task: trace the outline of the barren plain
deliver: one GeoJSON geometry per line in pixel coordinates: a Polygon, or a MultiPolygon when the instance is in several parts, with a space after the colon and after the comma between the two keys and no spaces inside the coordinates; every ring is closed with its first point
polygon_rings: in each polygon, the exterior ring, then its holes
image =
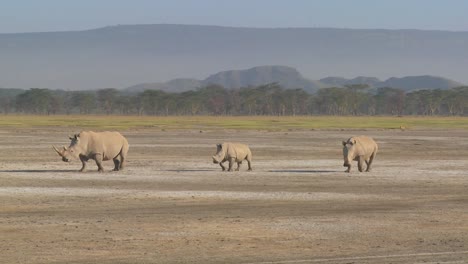
{"type": "Polygon", "coordinates": [[[128,164],[124,171],[112,172],[113,161],[104,162],[106,172],[99,174],[93,161],[89,161],[88,172],[79,174],[80,162],[64,163],[52,149],[52,145],[68,145],[68,135],[79,131],[69,127],[13,128],[0,128],[0,263],[391,263],[468,263],[468,132],[464,130],[436,130],[422,129],[402,131],[396,129],[267,131],[214,129],[201,131],[197,129],[165,130],[154,128],[128,129],[120,132],[127,137],[130,144],[128,164]],[[380,147],[371,173],[358,173],[355,164],[350,174],[344,173],[341,142],[352,135],[372,135],[380,147]],[[253,172],[247,172],[246,164],[237,172],[224,172],[210,160],[216,149],[215,144],[223,141],[235,141],[249,144],[253,153],[253,172]]]}

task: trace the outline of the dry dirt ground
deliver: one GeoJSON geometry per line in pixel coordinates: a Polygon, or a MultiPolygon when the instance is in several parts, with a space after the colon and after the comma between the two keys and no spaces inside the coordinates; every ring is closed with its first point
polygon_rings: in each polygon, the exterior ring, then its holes
{"type": "Polygon", "coordinates": [[[113,162],[105,162],[106,173],[97,173],[95,164],[90,160],[89,172],[79,174],[80,162],[64,163],[51,148],[52,144],[61,145],[68,144],[68,134],[78,132],[72,128],[0,129],[0,263],[468,263],[468,131],[419,131],[379,130],[357,131],[297,131],[279,132],[257,131],[166,131],[147,129],[122,131],[130,143],[128,167],[122,172],[112,172],[113,162]],[[341,141],[358,134],[371,135],[381,146],[371,173],[358,173],[355,165],[351,174],[344,173],[341,141]],[[239,172],[221,172],[219,165],[213,164],[211,158],[215,151],[215,144],[224,141],[248,142],[253,152],[253,172],[247,172],[245,163],[239,172]]]}

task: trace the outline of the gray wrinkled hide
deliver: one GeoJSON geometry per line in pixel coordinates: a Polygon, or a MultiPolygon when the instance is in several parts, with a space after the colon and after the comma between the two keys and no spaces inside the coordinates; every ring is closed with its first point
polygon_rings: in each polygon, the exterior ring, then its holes
{"type": "Polygon", "coordinates": [[[356,136],[350,138],[346,141],[343,141],[343,154],[344,162],[343,166],[348,167],[348,169],[344,172],[350,172],[352,166],[351,163],[353,161],[358,161],[358,170],[362,173],[365,162],[367,166],[366,172],[369,172],[371,169],[371,165],[376,155],[378,150],[378,146],[376,142],[370,137],[366,136],[356,136]]]}
{"type": "Polygon", "coordinates": [[[228,160],[229,164],[228,171],[232,171],[233,163],[237,163],[236,171],[238,171],[243,160],[247,160],[248,164],[248,170],[251,171],[252,169],[251,164],[252,158],[252,154],[250,149],[246,144],[226,142],[221,144],[217,144],[217,150],[216,154],[212,157],[214,163],[219,163],[223,171],[227,170],[222,163],[228,160]]]}

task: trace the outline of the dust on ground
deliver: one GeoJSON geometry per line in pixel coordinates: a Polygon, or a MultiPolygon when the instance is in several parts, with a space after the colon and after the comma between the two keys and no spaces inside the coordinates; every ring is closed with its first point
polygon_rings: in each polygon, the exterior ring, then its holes
{"type": "Polygon", "coordinates": [[[104,162],[106,172],[99,174],[93,161],[89,161],[88,172],[79,174],[80,162],[63,163],[52,149],[52,145],[67,145],[67,135],[78,131],[57,127],[37,129],[0,129],[0,263],[428,263],[468,263],[468,133],[464,131],[415,131],[385,130],[355,131],[296,131],[278,132],[256,131],[163,131],[155,129],[145,129],[122,131],[130,143],[128,166],[123,172],[112,172],[113,162],[104,162]],[[380,147],[371,173],[358,173],[355,163],[351,174],[344,173],[341,141],[359,134],[372,135],[380,147]],[[245,163],[239,172],[224,172],[210,160],[216,149],[215,144],[224,141],[235,141],[249,144],[253,153],[253,172],[247,172],[245,163]]]}

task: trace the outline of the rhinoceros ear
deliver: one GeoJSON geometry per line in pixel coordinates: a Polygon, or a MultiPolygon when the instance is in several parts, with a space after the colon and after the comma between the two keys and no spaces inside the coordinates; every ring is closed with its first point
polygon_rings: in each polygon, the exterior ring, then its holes
{"type": "Polygon", "coordinates": [[[217,146],[216,144],[217,148],[222,148],[222,144],[217,144],[217,146]]]}

